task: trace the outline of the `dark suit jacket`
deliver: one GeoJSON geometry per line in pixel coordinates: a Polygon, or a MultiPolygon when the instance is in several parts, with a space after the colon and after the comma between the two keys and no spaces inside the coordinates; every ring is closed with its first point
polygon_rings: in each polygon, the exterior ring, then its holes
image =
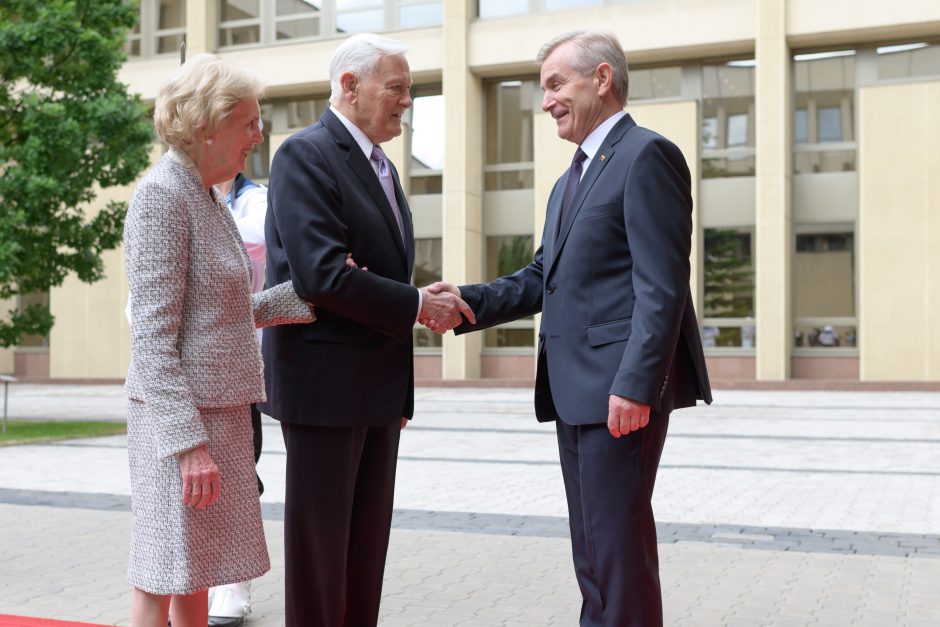
{"type": "Polygon", "coordinates": [[[549,385],[556,415],[570,425],[606,423],[610,393],[650,405],[653,410],[661,412],[695,404],[697,398],[712,400],[689,284],[692,217],[690,173],[679,149],[665,138],[635,124],[628,114],[612,128],[585,172],[564,223],[558,224],[568,172],[557,181],[550,196],[542,242],[531,264],[512,275],[484,285],[461,286],[461,293],[476,314],[477,324],[458,327],[458,333],[484,328],[542,311],[536,391],[536,412],[540,420],[556,419],[551,403],[546,403],[549,385]]]}
{"type": "Polygon", "coordinates": [[[324,426],[384,425],[413,414],[413,373],[412,328],[417,314],[418,293],[410,283],[414,260],[413,230],[410,212],[394,167],[393,176],[404,229],[404,246],[394,215],[370,162],[337,116],[328,109],[318,123],[288,138],[277,152],[271,168],[266,224],[267,282],[273,286],[289,279],[300,297],[315,305],[315,323],[266,328],[263,339],[267,401],[261,409],[273,417],[285,422],[324,426]],[[351,252],[360,268],[367,267],[368,272],[345,267],[346,252],[351,252]]]}

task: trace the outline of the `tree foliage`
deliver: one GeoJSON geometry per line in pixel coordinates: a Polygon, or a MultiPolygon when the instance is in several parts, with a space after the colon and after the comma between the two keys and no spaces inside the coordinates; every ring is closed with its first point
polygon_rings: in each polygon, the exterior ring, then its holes
{"type": "Polygon", "coordinates": [[[743,240],[741,234],[732,229],[708,229],[705,234],[705,256],[704,273],[705,295],[705,317],[744,317],[753,315],[753,271],[750,258],[749,241],[743,240]]]}
{"type": "MultiPolygon", "coordinates": [[[[140,97],[128,95],[126,86],[117,81],[117,73],[126,56],[122,49],[128,32],[139,16],[137,1],[129,0],[1,0],[0,5],[0,300],[42,291],[61,284],[71,271],[83,282],[93,282],[103,277],[102,252],[116,247],[121,240],[126,203],[113,202],[85,215],[98,189],[131,183],[146,166],[153,132],[140,97]]],[[[34,306],[0,317],[0,346],[14,346],[24,334],[46,335],[54,322],[45,307],[34,306]]]]}

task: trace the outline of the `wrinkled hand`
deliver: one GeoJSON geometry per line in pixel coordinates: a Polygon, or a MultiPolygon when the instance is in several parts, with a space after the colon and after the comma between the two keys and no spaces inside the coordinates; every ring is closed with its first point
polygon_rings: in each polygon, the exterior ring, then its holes
{"type": "Polygon", "coordinates": [[[418,317],[419,322],[432,331],[442,334],[462,323],[462,314],[472,324],[476,323],[475,315],[467,303],[460,297],[459,292],[453,285],[444,283],[436,283],[428,287],[422,288],[423,296],[422,308],[418,317]]]}
{"type": "Polygon", "coordinates": [[[182,498],[183,504],[196,509],[203,509],[210,506],[216,502],[220,495],[220,478],[218,468],[207,451],[208,446],[204,445],[179,454],[178,459],[182,483],[182,498]]]}
{"type": "Polygon", "coordinates": [[[631,433],[647,426],[649,422],[650,407],[623,397],[610,394],[607,425],[612,437],[618,438],[631,433]]]}
{"type": "MultiPolygon", "coordinates": [[[[353,258],[352,253],[347,253],[345,262],[346,266],[353,269],[358,268],[358,266],[353,258]]],[[[368,267],[362,267],[361,270],[368,271],[368,267]]]]}

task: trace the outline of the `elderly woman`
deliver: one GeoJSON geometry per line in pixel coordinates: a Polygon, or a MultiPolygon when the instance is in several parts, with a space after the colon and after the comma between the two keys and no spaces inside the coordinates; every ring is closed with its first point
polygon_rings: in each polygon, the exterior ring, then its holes
{"type": "Polygon", "coordinates": [[[262,142],[259,102],[264,87],[253,74],[210,55],[198,55],[179,68],[159,92],[153,113],[157,133],[171,148],[135,189],[125,224],[125,255],[131,293],[132,362],[127,376],[128,414],[128,443],[134,523],[127,580],[134,586],[132,621],[134,627],[166,626],[169,611],[174,627],[204,627],[207,623],[207,587],[255,579],[270,569],[263,531],[253,459],[250,403],[264,400],[261,359],[254,327],[314,321],[313,312],[288,283],[251,295],[251,267],[233,218],[213,185],[237,175],[254,145],[262,142]]]}

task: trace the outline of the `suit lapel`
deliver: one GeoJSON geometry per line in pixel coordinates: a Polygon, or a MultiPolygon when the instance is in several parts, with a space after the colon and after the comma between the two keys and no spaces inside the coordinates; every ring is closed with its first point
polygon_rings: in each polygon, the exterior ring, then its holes
{"type": "MultiPolygon", "coordinates": [[[[616,145],[627,131],[636,124],[628,113],[612,128],[596,153],[582,179],[563,223],[558,225],[558,234],[552,245],[552,254],[547,271],[551,272],[564,246],[566,240],[581,208],[591,189],[600,176],[606,166],[613,158],[616,151],[616,145]]],[[[552,219],[556,221],[560,220],[561,206],[563,195],[563,186],[561,186],[562,193],[556,195],[559,199],[554,203],[552,219]]],[[[562,180],[567,181],[568,171],[562,180]]]]}
{"type": "MultiPolygon", "coordinates": [[[[346,151],[346,162],[359,180],[371,198],[386,224],[400,254],[407,261],[408,255],[403,244],[396,219],[376,173],[371,164],[349,132],[333,112],[327,109],[321,117],[321,121],[330,130],[338,145],[346,151]]],[[[403,227],[405,219],[404,213],[407,209],[407,203],[403,203],[404,198],[396,172],[393,177],[395,185],[396,198],[399,202],[399,208],[402,213],[403,227]]]]}

